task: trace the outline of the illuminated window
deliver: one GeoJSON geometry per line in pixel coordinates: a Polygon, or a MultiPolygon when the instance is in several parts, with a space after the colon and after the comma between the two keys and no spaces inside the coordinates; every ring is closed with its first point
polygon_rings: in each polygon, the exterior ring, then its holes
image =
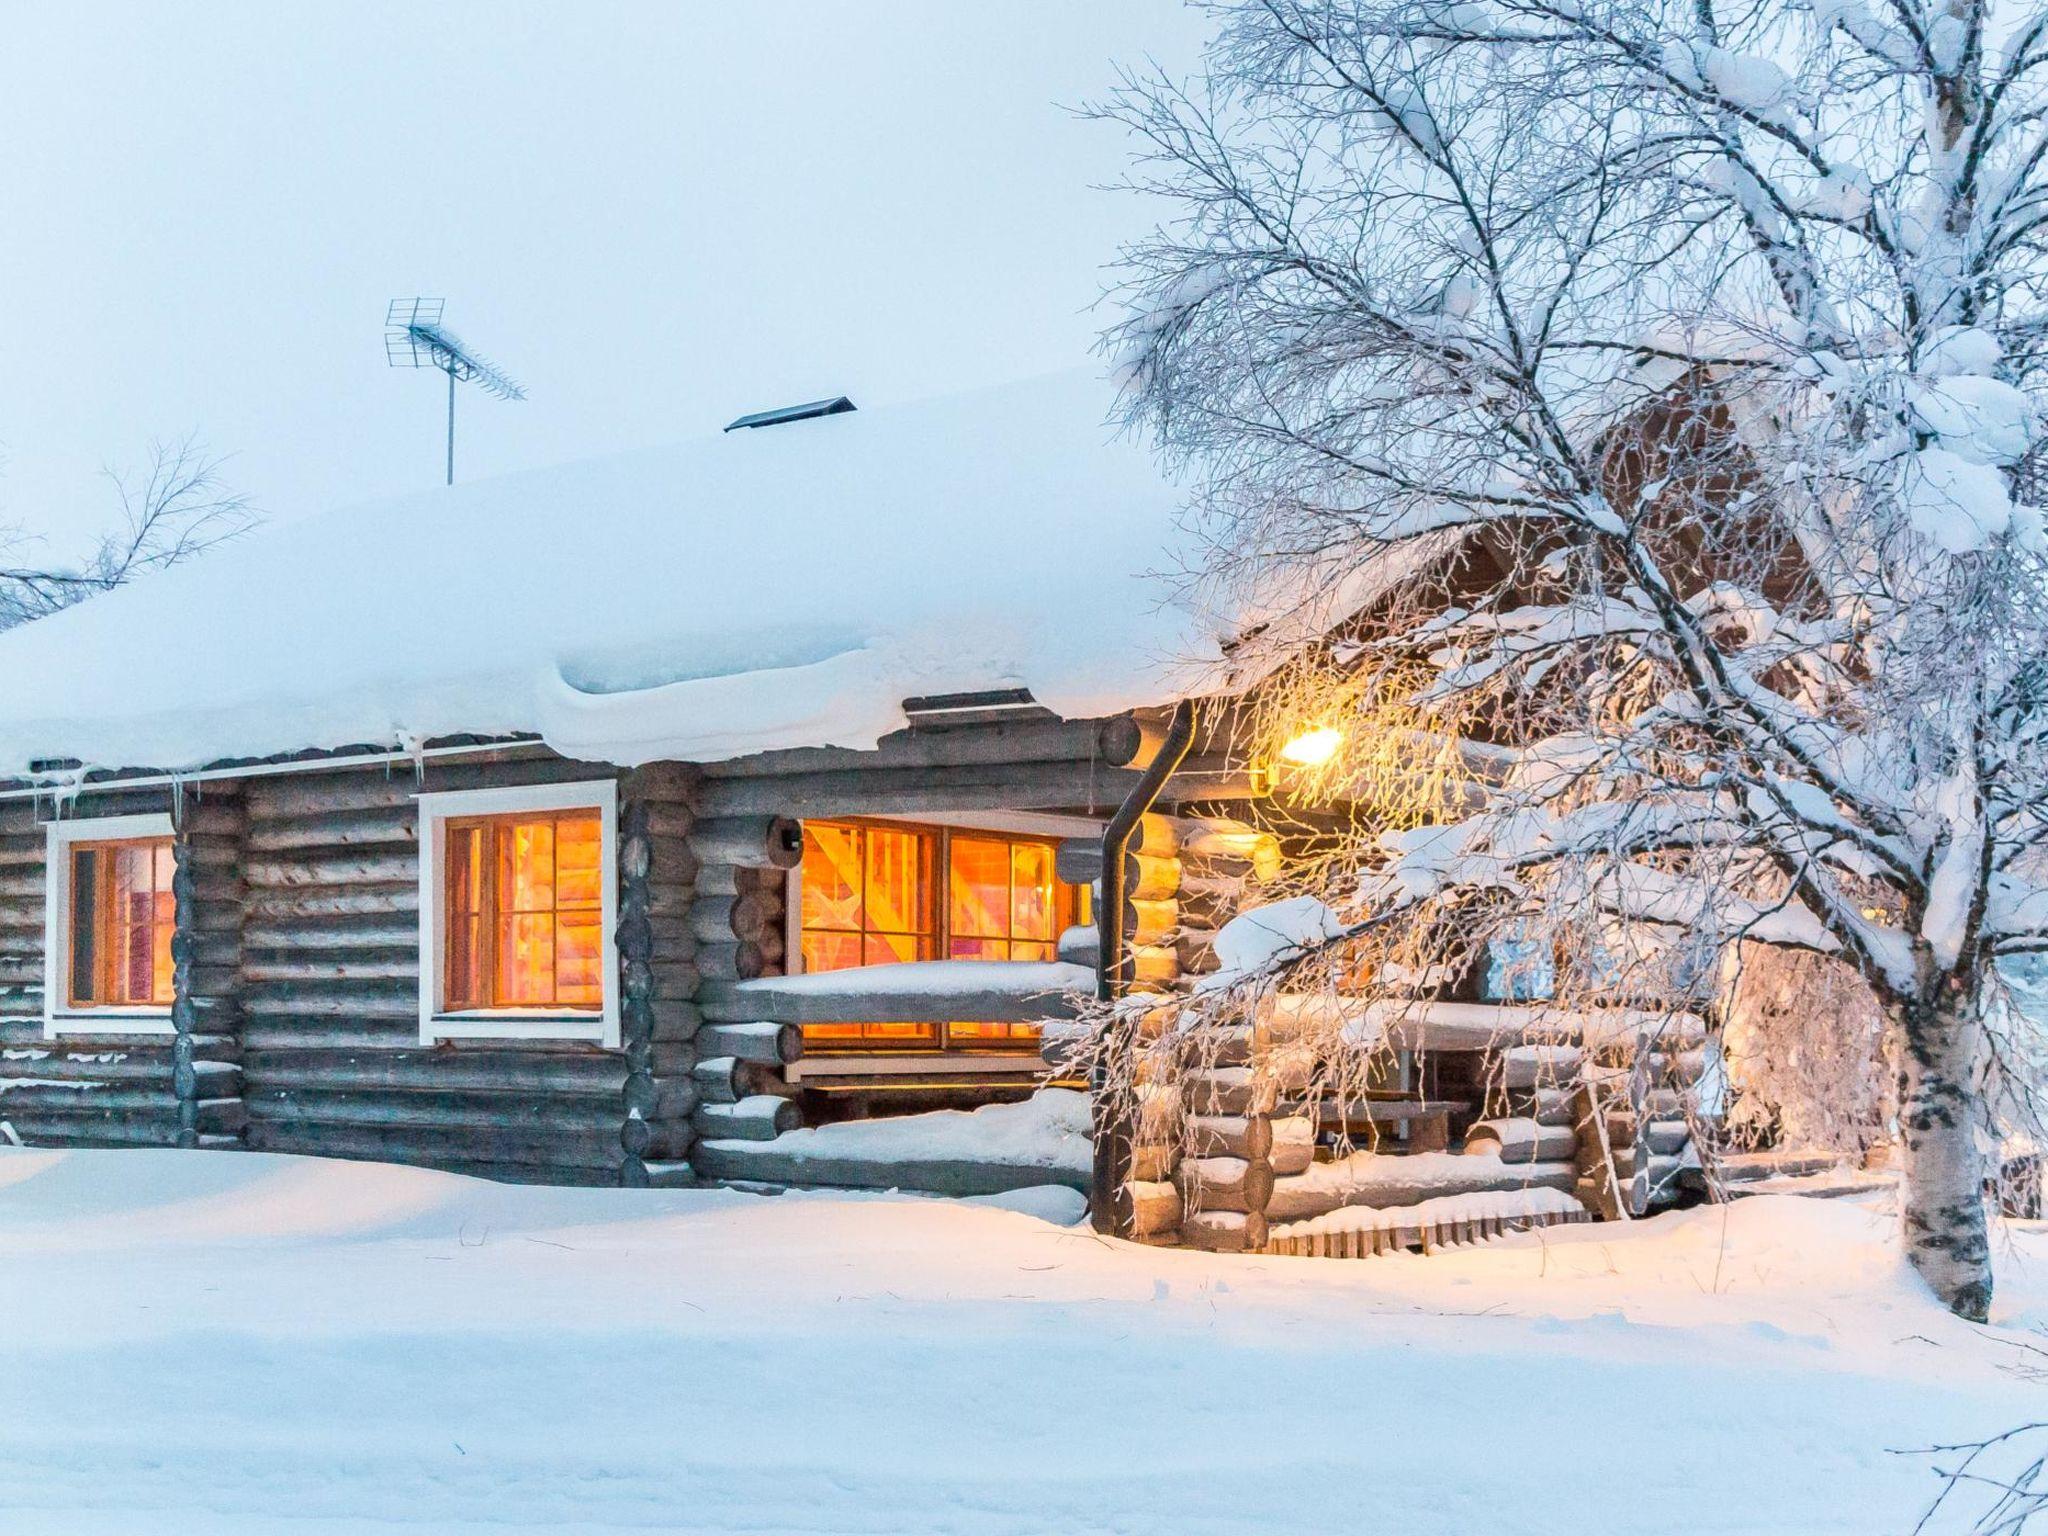
{"type": "Polygon", "coordinates": [[[169,1013],[174,999],[172,944],[176,926],[174,841],[169,816],[148,814],[51,822],[47,829],[45,946],[49,964],[44,1006],[46,1035],[74,1032],[161,1033],[170,1031],[169,1013]]]}
{"type": "MultiPolygon", "coordinates": [[[[866,965],[939,958],[1038,961],[1055,960],[1058,932],[1079,918],[1079,892],[1056,879],[1051,841],[1001,833],[881,823],[807,821],[801,885],[800,948],[804,971],[831,971],[866,965]]],[[[820,1046],[922,1045],[1036,1041],[1039,1032],[1033,1025],[963,1021],[807,1025],[806,1040],[820,1046]]]]}
{"type": "Polygon", "coordinates": [[[446,823],[445,1005],[449,1010],[515,1008],[593,1011],[601,1007],[601,821],[595,808],[542,814],[511,814],[446,823]]]}
{"type": "Polygon", "coordinates": [[[454,1038],[569,1038],[617,1044],[616,953],[612,935],[616,922],[615,783],[597,783],[422,794],[422,933],[421,1034],[425,1042],[454,1038]]]}
{"type": "Polygon", "coordinates": [[[71,1008],[169,1007],[173,999],[171,941],[175,926],[171,837],[112,842],[72,843],[70,850],[70,953],[67,966],[68,1000],[71,1008]]]}

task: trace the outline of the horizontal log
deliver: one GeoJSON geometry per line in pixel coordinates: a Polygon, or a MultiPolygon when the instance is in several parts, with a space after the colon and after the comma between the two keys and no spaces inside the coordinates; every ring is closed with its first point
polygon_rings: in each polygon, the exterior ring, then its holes
{"type": "Polygon", "coordinates": [[[416,981],[393,977],[340,983],[282,982],[253,982],[243,987],[238,997],[244,1014],[252,1020],[263,1018],[346,1018],[417,1022],[419,1015],[419,989],[416,981]]]}
{"type": "Polygon", "coordinates": [[[798,1127],[801,1122],[801,1110],[793,1099],[773,1095],[755,1095],[731,1104],[702,1104],[696,1112],[692,1123],[698,1135],[707,1140],[770,1140],[798,1127]]]}
{"type": "Polygon", "coordinates": [[[412,852],[363,852],[312,856],[253,856],[246,863],[245,878],[252,889],[287,887],[327,887],[361,885],[385,885],[408,880],[417,882],[418,859],[412,852]]]}
{"type": "Polygon", "coordinates": [[[1298,1116],[1277,1116],[1271,1119],[1273,1143],[1267,1158],[1276,1175],[1294,1175],[1305,1171],[1313,1164],[1316,1144],[1316,1125],[1311,1119],[1298,1116]]]}
{"type": "Polygon", "coordinates": [[[624,1064],[617,1055],[594,1050],[546,1052],[514,1048],[480,1049],[464,1045],[458,1048],[362,1049],[351,1052],[317,1048],[251,1048],[244,1060],[244,1073],[252,1091],[280,1088],[413,1092],[467,1091],[589,1099],[606,1106],[615,1103],[625,1074],[624,1064]]]}
{"type": "Polygon", "coordinates": [[[1252,1160],[1265,1160],[1274,1146],[1272,1120],[1264,1115],[1243,1116],[1194,1115],[1187,1117],[1185,1141],[1190,1154],[1196,1157],[1224,1156],[1252,1160]]]}
{"type": "Polygon", "coordinates": [[[1093,721],[1032,720],[905,730],[883,737],[873,749],[799,748],[763,752],[705,767],[706,780],[771,778],[898,768],[922,769],[1048,761],[1097,762],[1120,768],[1134,762],[1143,748],[1143,734],[1135,721],[1122,716],[1093,721]]]}
{"type": "Polygon", "coordinates": [[[1519,1045],[1503,1050],[1500,1055],[1503,1085],[1510,1089],[1560,1085],[1568,1081],[1578,1071],[1583,1055],[1578,1047],[1553,1045],[1519,1045]]]}
{"type": "Polygon", "coordinates": [[[1073,925],[1061,931],[1056,944],[1056,956],[1060,961],[1095,969],[1099,962],[1099,930],[1091,925],[1073,925]]]}
{"type": "Polygon", "coordinates": [[[731,1056],[743,1061],[772,1065],[784,1065],[801,1060],[804,1050],[802,1029],[789,1023],[751,1022],[739,1023],[707,1024],[699,1032],[696,1043],[703,1056],[731,1056]]]}
{"type": "Polygon", "coordinates": [[[607,1136],[616,1134],[621,1114],[616,1098],[537,1097],[515,1091],[461,1090],[446,1086],[430,1091],[390,1092],[321,1089],[264,1084],[244,1091],[251,1118],[269,1122],[315,1122],[323,1124],[380,1127],[498,1128],[539,1137],[554,1132],[607,1136]]]}
{"type": "Polygon", "coordinates": [[[1182,1246],[1208,1251],[1225,1252],[1256,1252],[1265,1246],[1269,1228],[1264,1214],[1220,1211],[1202,1211],[1184,1215],[1179,1229],[1182,1246]]]}
{"type": "Polygon", "coordinates": [[[690,930],[704,943],[730,943],[736,940],[758,943],[764,935],[783,921],[784,911],[782,902],[759,890],[731,896],[702,896],[691,908],[689,919],[690,930]]]}
{"type": "Polygon", "coordinates": [[[1275,1176],[1269,1162],[1235,1157],[1183,1158],[1174,1173],[1186,1207],[1193,1211],[1264,1211],[1272,1192],[1275,1176]]]}
{"type": "Polygon", "coordinates": [[[250,983],[312,984],[330,981],[345,983],[399,980],[410,980],[416,985],[420,967],[417,948],[409,946],[384,949],[291,951],[259,950],[245,955],[241,965],[241,976],[250,983]]]}
{"type": "Polygon", "coordinates": [[[800,824],[774,807],[763,813],[723,813],[696,822],[687,840],[703,866],[729,864],[760,868],[791,869],[802,861],[803,842],[800,824]]]}
{"type": "Polygon", "coordinates": [[[318,850],[337,851],[350,848],[414,845],[418,835],[418,817],[412,806],[363,810],[341,810],[284,819],[257,819],[248,826],[245,846],[253,853],[300,853],[318,850]]]}
{"type": "Polygon", "coordinates": [[[908,1158],[879,1162],[815,1154],[787,1140],[771,1141],[700,1141],[691,1151],[691,1163],[704,1179],[775,1186],[913,1190],[953,1196],[976,1196],[1054,1184],[1086,1189],[1086,1172],[1033,1164],[1007,1164],[986,1159],[908,1158]]]}
{"type": "Polygon", "coordinates": [[[171,1147],[178,1144],[179,1126],[175,1113],[168,1111],[103,1111],[23,1110],[0,1113],[0,1117],[24,1145],[48,1147],[112,1148],[171,1147]]]}
{"type": "Polygon", "coordinates": [[[1683,1118],[1649,1120],[1643,1127],[1644,1137],[1652,1153],[1660,1156],[1679,1154],[1692,1139],[1691,1128],[1683,1118]]]}
{"type": "Polygon", "coordinates": [[[354,917],[416,920],[418,908],[418,880],[412,879],[329,888],[307,886],[262,888],[250,888],[240,902],[250,923],[288,923],[354,917]]]}
{"type": "Polygon", "coordinates": [[[646,832],[651,838],[687,840],[694,829],[698,818],[690,804],[685,802],[653,800],[645,803],[642,818],[646,832]]]}
{"type": "Polygon", "coordinates": [[[1150,1182],[1171,1180],[1182,1159],[1182,1148],[1176,1143],[1150,1143],[1140,1142],[1133,1145],[1129,1176],[1133,1181],[1150,1182]]]}
{"type": "Polygon", "coordinates": [[[1283,862],[1281,844],[1275,835],[1239,823],[1229,824],[1215,820],[1203,821],[1190,819],[1177,823],[1179,849],[1184,859],[1212,864],[1228,864],[1241,867],[1260,880],[1270,879],[1279,873],[1283,862]]]}
{"type": "Polygon", "coordinates": [[[790,877],[787,870],[773,867],[760,868],[730,864],[711,864],[703,866],[696,878],[695,889],[699,896],[735,896],[757,891],[772,893],[778,897],[786,889],[790,877]]]}
{"type": "Polygon", "coordinates": [[[695,962],[698,971],[702,977],[713,981],[734,982],[751,981],[773,973],[773,968],[759,944],[736,939],[715,943],[700,943],[695,962]]]}
{"type": "Polygon", "coordinates": [[[1492,1153],[1506,1163],[1528,1163],[1569,1159],[1574,1155],[1578,1137],[1571,1126],[1545,1126],[1533,1118],[1513,1117],[1478,1121],[1467,1131],[1465,1151],[1469,1154],[1492,1153]]]}
{"type": "Polygon", "coordinates": [[[1277,1087],[1270,1078],[1256,1075],[1250,1067],[1222,1067],[1190,1074],[1184,1086],[1186,1104],[1191,1113],[1202,1115],[1232,1115],[1269,1114],[1278,1098],[1277,1087]]]}
{"type": "MultiPolygon", "coordinates": [[[[993,810],[1047,810],[1104,813],[1121,804],[1140,780],[1140,772],[1078,763],[1015,763],[1006,765],[970,766],[939,771],[913,768],[830,771],[774,778],[706,780],[700,811],[714,817],[772,814],[806,817],[907,814],[993,810]]],[[[1193,760],[1172,779],[1169,792],[1184,798],[1250,798],[1258,789],[1249,773],[1218,762],[1193,760]]]]}
{"type": "Polygon", "coordinates": [[[1321,1165],[1301,1175],[1276,1177],[1265,1211],[1275,1221],[1305,1219],[1350,1205],[1383,1207],[1409,1205],[1437,1196],[1542,1187],[1571,1192],[1578,1174],[1569,1161],[1503,1165],[1490,1158],[1365,1154],[1373,1160],[1362,1168],[1354,1162],[1345,1176],[1336,1176],[1337,1165],[1321,1165]]]}
{"type": "Polygon", "coordinates": [[[692,1069],[692,1079],[706,1103],[731,1104],[754,1096],[783,1096],[788,1088],[777,1068],[728,1056],[699,1060],[692,1069]]]}
{"type": "Polygon", "coordinates": [[[1134,1181],[1127,1186],[1130,1211],[1130,1232],[1133,1237],[1159,1237],[1178,1231],[1184,1214],[1182,1198],[1176,1184],[1164,1181],[1134,1181]]]}
{"type": "MultiPolygon", "coordinates": [[[[943,991],[927,987],[917,977],[868,974],[861,985],[843,990],[812,985],[818,977],[763,977],[737,988],[728,1012],[715,995],[700,1001],[708,1017],[765,1019],[784,1023],[879,1022],[926,1019],[1021,1022],[1073,1017],[1074,1001],[1062,991],[1038,991],[970,985],[943,991]]],[[[862,972],[843,973],[862,978],[862,972]]]]}
{"type": "Polygon", "coordinates": [[[485,1167],[520,1166],[544,1173],[551,1182],[573,1168],[616,1170],[623,1158],[616,1125],[582,1132],[551,1130],[535,1134],[490,1127],[376,1126],[336,1125],[304,1120],[287,1121],[252,1117],[246,1137],[251,1150],[356,1158],[445,1166],[452,1163],[485,1167]]]}

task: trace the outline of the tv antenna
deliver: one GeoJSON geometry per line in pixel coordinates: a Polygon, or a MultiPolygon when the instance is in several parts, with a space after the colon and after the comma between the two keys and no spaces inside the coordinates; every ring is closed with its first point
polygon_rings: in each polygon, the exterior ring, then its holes
{"type": "Polygon", "coordinates": [[[526,399],[525,390],[499,367],[469,349],[441,324],[445,302],[442,298],[418,298],[391,301],[386,315],[386,346],[388,363],[393,367],[436,368],[448,374],[446,474],[449,486],[453,484],[456,383],[475,382],[487,393],[502,400],[518,401],[526,399]]]}

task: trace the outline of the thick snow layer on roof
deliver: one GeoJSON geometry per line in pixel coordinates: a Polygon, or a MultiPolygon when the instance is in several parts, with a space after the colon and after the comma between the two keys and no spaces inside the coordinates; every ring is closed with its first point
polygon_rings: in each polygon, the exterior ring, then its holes
{"type": "Polygon", "coordinates": [[[202,559],[0,637],[0,773],[52,756],[103,766],[176,768],[305,748],[401,744],[447,734],[537,732],[565,755],[630,764],[660,758],[710,760],[795,744],[864,747],[904,723],[899,703],[911,695],[1022,686],[1060,714],[1080,718],[1163,701],[1192,686],[1218,653],[1215,628],[1179,604],[1157,573],[1175,566],[1179,497],[1142,446],[1109,427],[1110,386],[1077,373],[912,405],[857,412],[469,484],[273,526],[202,559]]]}

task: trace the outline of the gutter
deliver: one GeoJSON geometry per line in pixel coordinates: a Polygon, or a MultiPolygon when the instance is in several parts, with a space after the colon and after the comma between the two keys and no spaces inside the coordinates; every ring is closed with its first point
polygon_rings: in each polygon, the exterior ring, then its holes
{"type": "Polygon", "coordinates": [[[215,781],[316,772],[359,767],[420,763],[432,760],[497,753],[542,744],[539,737],[525,736],[485,742],[309,758],[133,776],[93,777],[53,777],[29,786],[0,789],[0,802],[51,796],[62,798],[88,793],[118,793],[138,789],[177,787],[215,781]]]}
{"type": "MultiPolygon", "coordinates": [[[[1134,967],[1123,928],[1127,885],[1126,861],[1131,837],[1191,748],[1195,723],[1195,703],[1185,698],[1177,702],[1158,751],[1104,829],[1102,839],[1101,888],[1097,914],[1099,999],[1110,1003],[1128,992],[1134,967]]],[[[1099,1054],[1091,1073],[1091,1093],[1096,1113],[1090,1193],[1091,1219],[1096,1232],[1128,1238],[1131,1224],[1129,1201],[1122,1196],[1132,1166],[1135,1107],[1124,1093],[1112,1093],[1105,1062],[1099,1054]]]]}

